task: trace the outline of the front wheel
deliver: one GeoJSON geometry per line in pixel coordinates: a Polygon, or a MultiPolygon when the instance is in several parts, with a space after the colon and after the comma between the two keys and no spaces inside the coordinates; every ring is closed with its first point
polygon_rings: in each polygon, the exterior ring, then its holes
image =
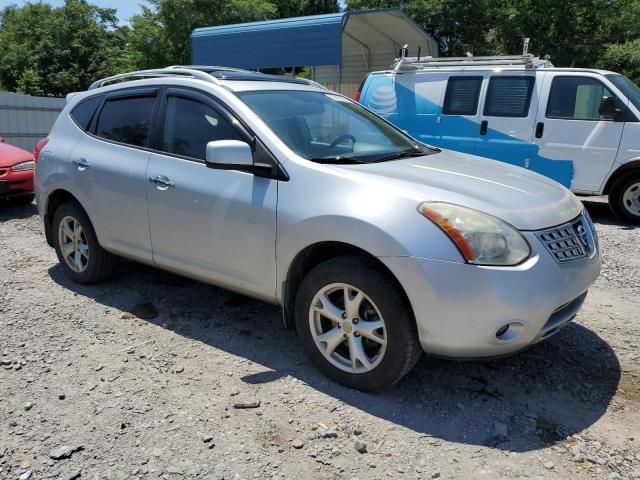
{"type": "Polygon", "coordinates": [[[613,183],[609,197],[610,208],[617,217],[626,222],[631,224],[640,225],[640,172],[636,171],[632,171],[623,175],[613,183]]]}
{"type": "Polygon", "coordinates": [[[81,207],[75,202],[67,202],[59,206],[55,212],[52,225],[54,246],[59,261],[65,272],[74,282],[82,284],[93,284],[107,279],[113,275],[117,265],[117,257],[104,250],[100,245],[92,225],[87,215],[81,207]]]}
{"type": "Polygon", "coordinates": [[[412,369],[421,354],[415,321],[397,285],[386,273],[366,259],[355,256],[341,256],[316,266],[303,280],[296,297],[295,317],[298,335],[313,363],[328,377],[347,386],[364,391],[378,391],[392,386],[412,369]]]}

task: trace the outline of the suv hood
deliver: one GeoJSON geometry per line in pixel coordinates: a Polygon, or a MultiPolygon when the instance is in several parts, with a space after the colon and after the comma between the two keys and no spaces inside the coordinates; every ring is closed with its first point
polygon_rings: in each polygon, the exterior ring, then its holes
{"type": "Polygon", "coordinates": [[[579,215],[583,208],[579,200],[567,188],[544,176],[519,167],[488,159],[450,151],[443,151],[437,154],[380,163],[332,166],[341,170],[347,169],[367,177],[378,176],[399,181],[386,185],[390,188],[397,187],[407,194],[426,200],[441,201],[461,205],[485,212],[504,220],[520,230],[537,230],[565,223],[579,215]]]}

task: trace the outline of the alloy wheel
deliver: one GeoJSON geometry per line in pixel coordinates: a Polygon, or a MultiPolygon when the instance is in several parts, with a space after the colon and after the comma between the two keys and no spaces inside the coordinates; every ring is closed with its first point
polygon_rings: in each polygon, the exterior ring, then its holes
{"type": "Polygon", "coordinates": [[[387,343],[387,333],[385,321],[376,305],[362,290],[345,283],[334,283],[324,287],[317,292],[311,303],[309,314],[310,330],[316,346],[327,360],[334,366],[346,372],[360,374],[369,372],[378,366],[385,355],[387,343]]]}
{"type": "Polygon", "coordinates": [[[623,204],[628,211],[632,214],[636,216],[640,216],[640,182],[637,182],[630,185],[625,191],[623,195],[623,204]]]}
{"type": "Polygon", "coordinates": [[[89,248],[86,236],[81,224],[74,218],[70,216],[64,216],[60,223],[58,230],[58,235],[60,250],[67,266],[73,271],[77,273],[82,273],[87,267],[89,259],[89,248]]]}

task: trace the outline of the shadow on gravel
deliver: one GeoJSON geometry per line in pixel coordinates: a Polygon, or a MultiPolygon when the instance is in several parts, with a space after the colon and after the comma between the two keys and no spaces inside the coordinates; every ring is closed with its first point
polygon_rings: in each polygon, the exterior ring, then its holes
{"type": "MultiPolygon", "coordinates": [[[[62,286],[114,309],[130,311],[137,305],[152,303],[158,315],[147,321],[183,336],[262,365],[265,371],[242,377],[247,384],[277,383],[287,376],[295,377],[317,390],[369,414],[424,435],[425,443],[434,437],[449,441],[521,452],[543,448],[589,427],[604,414],[616,390],[621,375],[619,361],[610,346],[591,331],[577,324],[572,324],[547,341],[513,357],[481,362],[459,362],[423,357],[413,371],[396,388],[377,394],[363,394],[335,384],[319,373],[307,359],[293,332],[283,329],[280,308],[151,268],[131,263],[124,266],[118,279],[105,285],[85,287],[71,283],[57,264],[49,270],[51,278],[62,286]]],[[[213,357],[211,375],[217,375],[213,357]]]]}
{"type": "Polygon", "coordinates": [[[0,222],[2,222],[13,219],[23,219],[28,218],[37,214],[37,208],[35,203],[25,204],[14,203],[13,201],[5,199],[0,199],[0,222]]]}
{"type": "Polygon", "coordinates": [[[616,226],[620,227],[624,230],[632,230],[639,227],[627,224],[617,219],[611,211],[607,202],[597,201],[592,201],[581,199],[582,202],[588,211],[594,223],[616,226]]]}

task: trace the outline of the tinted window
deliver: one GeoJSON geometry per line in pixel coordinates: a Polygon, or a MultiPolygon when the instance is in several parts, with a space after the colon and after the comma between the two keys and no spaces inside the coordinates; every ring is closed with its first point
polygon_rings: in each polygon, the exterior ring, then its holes
{"type": "Polygon", "coordinates": [[[137,146],[146,146],[147,142],[153,109],[155,101],[155,97],[148,96],[146,97],[138,97],[116,98],[111,100],[107,100],[100,114],[97,126],[97,135],[106,139],[137,146]]]}
{"type": "Polygon", "coordinates": [[[546,116],[552,118],[558,118],[578,120],[601,120],[599,110],[603,97],[614,96],[612,92],[596,79],[587,77],[555,77],[553,81],[547,107],[546,116]]]}
{"type": "Polygon", "coordinates": [[[450,77],[448,81],[443,108],[443,113],[451,115],[475,115],[477,111],[478,100],[483,77],[450,77]]]}
{"type": "Polygon", "coordinates": [[[491,78],[489,85],[485,104],[484,115],[488,116],[507,117],[527,117],[528,115],[532,92],[535,81],[533,77],[509,77],[502,76],[491,78]]]}
{"type": "Polygon", "coordinates": [[[640,109],[640,88],[632,81],[626,77],[622,75],[616,74],[609,74],[605,76],[618,88],[622,91],[636,108],[640,109]]]}
{"type": "Polygon", "coordinates": [[[181,97],[169,96],[167,102],[163,139],[163,150],[167,152],[204,160],[206,156],[206,146],[208,142],[219,140],[244,140],[239,133],[227,119],[211,107],[200,102],[181,97]]]}
{"type": "Polygon", "coordinates": [[[102,96],[94,96],[81,102],[72,110],[71,115],[73,119],[82,130],[87,130],[89,126],[94,114],[102,99],[102,96]]]}

